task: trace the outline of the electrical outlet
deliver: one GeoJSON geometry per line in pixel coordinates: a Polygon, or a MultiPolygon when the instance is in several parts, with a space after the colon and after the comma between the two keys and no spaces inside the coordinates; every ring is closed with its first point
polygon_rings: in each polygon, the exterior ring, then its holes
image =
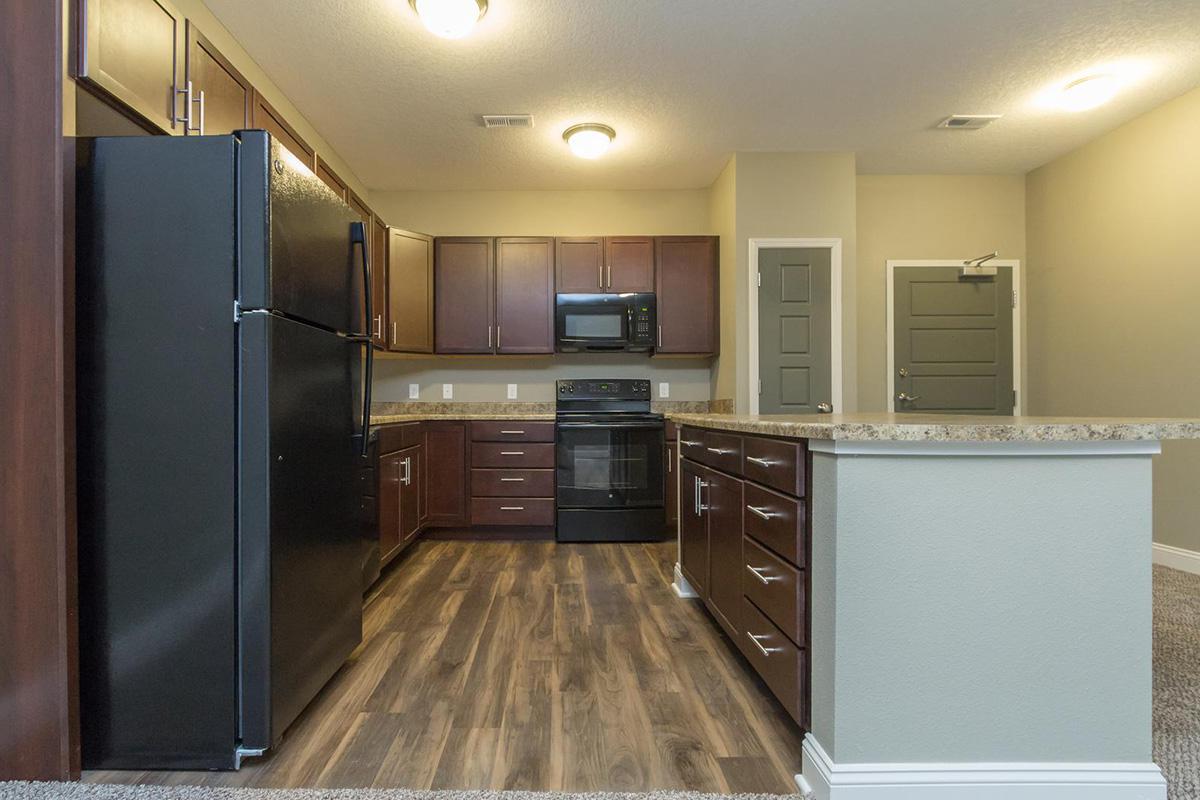
{"type": "Polygon", "coordinates": [[[419,399],[419,384],[411,383],[408,388],[408,398],[411,400],[415,400],[419,399]]]}
{"type": "Polygon", "coordinates": [[[518,384],[512,383],[507,384],[507,399],[514,400],[518,398],[518,384]]]}
{"type": "Polygon", "coordinates": [[[658,384],[659,390],[659,399],[665,399],[670,397],[669,383],[668,382],[661,382],[658,384]]]}
{"type": "Polygon", "coordinates": [[[453,384],[449,383],[444,383],[442,386],[442,398],[448,400],[453,398],[453,384]]]}

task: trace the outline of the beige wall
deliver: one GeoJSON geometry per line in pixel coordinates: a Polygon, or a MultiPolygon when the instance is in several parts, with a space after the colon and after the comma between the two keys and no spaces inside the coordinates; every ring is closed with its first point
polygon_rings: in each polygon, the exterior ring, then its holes
{"type": "MultiPolygon", "coordinates": [[[[1027,179],[1030,389],[1031,413],[1140,416],[1200,416],[1200,117],[1200,89],[1159,107],[1077,150],[1030,173],[1027,179]]],[[[1200,551],[1200,443],[1167,443],[1155,466],[1154,497],[1155,541],[1200,551]]]]}
{"type": "Polygon", "coordinates": [[[720,325],[719,338],[720,354],[713,362],[712,399],[734,400],[737,389],[737,278],[739,274],[737,255],[736,171],[737,159],[736,154],[730,160],[710,189],[709,196],[710,228],[720,237],[720,270],[719,279],[720,325]]]}
{"type": "MultiPolygon", "coordinates": [[[[1025,177],[1018,175],[859,175],[857,181],[858,390],[860,411],[882,411],[887,408],[886,357],[886,261],[890,259],[966,259],[997,250],[1002,258],[1025,261],[1025,177]]],[[[1019,310],[1028,304],[1019,301],[1019,310]]]]}
{"type": "MultiPolygon", "coordinates": [[[[456,191],[371,193],[370,203],[390,224],[435,235],[584,235],[629,234],[662,235],[711,233],[707,190],[671,191],[456,191]]],[[[519,400],[546,401],[554,399],[554,381],[560,378],[613,377],[642,378],[669,383],[672,400],[708,400],[710,396],[710,359],[670,359],[631,354],[595,354],[534,358],[514,357],[382,359],[376,364],[375,399],[382,401],[406,400],[409,383],[419,383],[421,400],[441,400],[441,383],[455,384],[455,400],[498,401],[506,399],[507,383],[518,383],[519,400]]]]}

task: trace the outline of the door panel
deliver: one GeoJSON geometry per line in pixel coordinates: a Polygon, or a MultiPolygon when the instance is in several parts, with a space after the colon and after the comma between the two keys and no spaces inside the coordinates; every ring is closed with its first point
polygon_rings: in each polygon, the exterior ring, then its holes
{"type": "Polygon", "coordinates": [[[605,291],[617,293],[642,292],[651,292],[655,291],[654,242],[653,237],[606,237],[604,244],[606,266],[605,283],[605,291]]]}
{"type": "Polygon", "coordinates": [[[402,544],[410,541],[419,532],[421,509],[420,495],[421,491],[421,458],[423,448],[419,445],[402,451],[399,455],[401,460],[400,511],[400,540],[402,544]]]}
{"type": "Polygon", "coordinates": [[[895,411],[900,412],[954,413],[1011,415],[1014,409],[1013,358],[1012,267],[998,267],[996,276],[961,277],[959,267],[897,267],[894,272],[895,411]],[[911,399],[900,400],[900,393],[911,399]]]}
{"type": "Polygon", "coordinates": [[[741,632],[742,574],[744,570],[742,532],[742,481],[722,475],[709,475],[707,488],[702,492],[702,501],[708,517],[709,541],[709,599],[712,606],[724,622],[735,641],[741,632]]]}
{"type": "Polygon", "coordinates": [[[571,237],[556,239],[556,292],[561,293],[597,293],[603,291],[604,276],[604,239],[600,237],[571,237]]]}
{"type": "Polygon", "coordinates": [[[432,525],[459,525],[467,523],[467,490],[468,482],[467,453],[467,423],[454,421],[425,422],[426,429],[426,474],[428,485],[426,490],[428,523],[432,525]]]}
{"type": "Polygon", "coordinates": [[[496,242],[496,353],[554,353],[554,252],[555,246],[553,238],[499,238],[496,242]]]}
{"type": "Polygon", "coordinates": [[[832,403],[831,344],[831,278],[830,251],[826,248],[779,248],[759,250],[759,361],[761,385],[759,412],[765,414],[817,414],[819,403],[832,403]]]}
{"type": "MultiPolygon", "coordinates": [[[[223,135],[249,127],[253,90],[251,84],[199,31],[192,21],[187,20],[187,57],[185,81],[191,81],[195,98],[199,99],[203,91],[203,119],[196,117],[192,126],[200,128],[199,135],[223,135]]],[[[199,109],[193,106],[193,114],[198,115],[199,109]]],[[[188,131],[189,135],[197,131],[188,131]]]]}
{"type": "Polygon", "coordinates": [[[490,353],[494,351],[493,329],[494,323],[494,244],[492,239],[457,237],[435,239],[435,254],[436,352],[441,353],[490,353]]]}
{"type": "Polygon", "coordinates": [[[390,228],[388,251],[388,282],[389,334],[388,349],[397,352],[429,353],[433,351],[433,326],[434,280],[433,238],[427,235],[390,228]]]}
{"type": "Polygon", "coordinates": [[[718,287],[717,264],[717,239],[713,237],[661,237],[656,240],[656,285],[659,332],[656,352],[705,355],[717,353],[718,287]]]}
{"type": "Polygon", "coordinates": [[[681,462],[680,475],[679,537],[680,541],[680,564],[685,576],[700,597],[705,598],[708,594],[709,551],[707,518],[702,507],[703,474],[699,468],[685,460],[681,462]]]}

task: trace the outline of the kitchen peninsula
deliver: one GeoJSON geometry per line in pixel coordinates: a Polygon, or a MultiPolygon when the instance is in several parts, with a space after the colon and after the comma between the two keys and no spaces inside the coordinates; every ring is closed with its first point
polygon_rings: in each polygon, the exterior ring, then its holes
{"type": "Polygon", "coordinates": [[[799,720],[808,720],[800,784],[820,800],[846,797],[1163,798],[1166,784],[1151,758],[1151,532],[1152,459],[1163,440],[1200,438],[1200,421],[867,414],[761,417],[718,414],[675,414],[681,450],[680,560],[675,590],[682,598],[699,596],[778,697],[799,720]]]}

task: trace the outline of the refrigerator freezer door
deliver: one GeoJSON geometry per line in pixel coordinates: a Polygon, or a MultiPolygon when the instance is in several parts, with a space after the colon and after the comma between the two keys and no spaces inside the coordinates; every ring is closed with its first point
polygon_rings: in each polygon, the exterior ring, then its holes
{"type": "Polygon", "coordinates": [[[242,742],[245,749],[271,748],[361,641],[362,575],[358,474],[362,462],[356,439],[361,346],[332,333],[273,314],[244,313],[240,325],[241,367],[240,541],[242,742]]]}
{"type": "Polygon", "coordinates": [[[263,131],[242,131],[239,170],[240,184],[242,248],[240,301],[243,309],[267,309],[329,329],[361,334],[363,297],[358,254],[351,241],[351,225],[360,218],[309,169],[263,131]]]}

